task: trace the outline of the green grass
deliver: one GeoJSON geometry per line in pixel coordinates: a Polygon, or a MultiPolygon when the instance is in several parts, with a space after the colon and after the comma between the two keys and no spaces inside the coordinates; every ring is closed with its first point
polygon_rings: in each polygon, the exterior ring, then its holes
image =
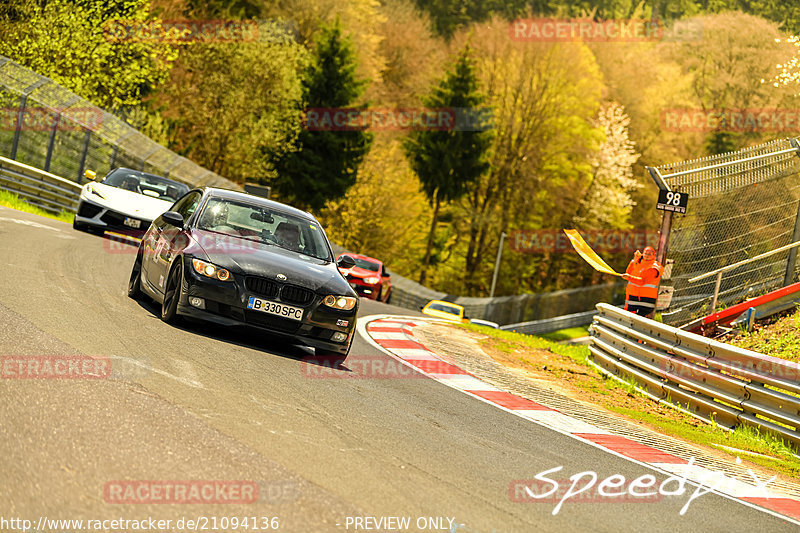
{"type": "Polygon", "coordinates": [[[800,313],[795,312],[779,318],[772,323],[750,334],[743,332],[731,342],[735,345],[764,354],[792,361],[800,361],[800,323],[800,313]]]}
{"type": "Polygon", "coordinates": [[[71,223],[74,219],[74,214],[63,210],[57,215],[40,208],[25,201],[19,198],[17,194],[4,190],[0,190],[0,205],[21,211],[26,212],[64,222],[71,223]]]}
{"type": "Polygon", "coordinates": [[[504,344],[512,343],[517,345],[521,345],[535,349],[549,350],[555,353],[566,356],[583,365],[589,366],[588,361],[589,350],[586,346],[576,345],[563,345],[556,342],[539,337],[526,335],[522,334],[498,329],[488,328],[471,324],[459,324],[458,326],[478,333],[482,333],[505,342],[504,344]]]}
{"type": "Polygon", "coordinates": [[[588,326],[583,326],[581,327],[577,327],[567,328],[544,334],[540,335],[541,338],[556,342],[574,339],[577,338],[589,336],[588,330],[588,326]]]}

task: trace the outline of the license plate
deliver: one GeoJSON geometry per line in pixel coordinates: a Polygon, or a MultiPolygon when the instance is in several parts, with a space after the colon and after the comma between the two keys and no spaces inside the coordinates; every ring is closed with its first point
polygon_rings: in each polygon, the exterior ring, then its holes
{"type": "Polygon", "coordinates": [[[262,299],[251,296],[248,301],[247,308],[278,316],[300,321],[303,317],[303,310],[304,309],[262,299]]]}
{"type": "Polygon", "coordinates": [[[131,218],[126,217],[123,222],[123,224],[129,227],[134,228],[140,228],[141,224],[141,221],[137,219],[131,218]]]}

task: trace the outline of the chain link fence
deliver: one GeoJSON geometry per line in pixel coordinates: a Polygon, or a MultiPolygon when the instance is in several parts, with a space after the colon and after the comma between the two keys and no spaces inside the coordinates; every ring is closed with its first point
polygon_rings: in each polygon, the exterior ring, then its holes
{"type": "Polygon", "coordinates": [[[0,56],[0,156],[4,156],[79,183],[83,181],[84,170],[92,169],[100,176],[117,167],[127,167],[175,179],[193,186],[204,185],[240,189],[238,185],[163,147],[110,113],[106,112],[49,79],[21,66],[4,56],[0,56]]]}
{"type": "MultiPolygon", "coordinates": [[[[686,215],[674,214],[667,257],[675,261],[671,279],[675,289],[669,309],[662,314],[665,323],[678,325],[712,312],[710,308],[716,283],[715,276],[693,283],[687,282],[691,278],[755,256],[793,242],[799,235],[794,235],[800,196],[800,159],[797,141],[793,139],[782,139],[738,151],[705,158],[656,167],[672,190],[688,194],[689,200],[686,215]]],[[[790,251],[737,267],[723,275],[717,305],[729,306],[744,299],[766,293],[783,285],[785,279],[796,279],[794,268],[786,274],[790,251]]]]}

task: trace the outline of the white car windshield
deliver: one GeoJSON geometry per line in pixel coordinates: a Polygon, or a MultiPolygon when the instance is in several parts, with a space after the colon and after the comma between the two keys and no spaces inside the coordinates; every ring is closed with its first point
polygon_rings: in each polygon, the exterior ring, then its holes
{"type": "Polygon", "coordinates": [[[230,235],[253,241],[276,245],[282,248],[320,259],[330,261],[331,257],[327,242],[321,229],[314,221],[297,217],[281,211],[271,210],[265,207],[221,198],[210,198],[197,218],[197,229],[230,235]]]}
{"type": "Polygon", "coordinates": [[[126,190],[147,196],[170,202],[174,202],[189,191],[189,187],[184,184],[158,176],[128,169],[115,169],[104,178],[102,184],[126,190]]]}

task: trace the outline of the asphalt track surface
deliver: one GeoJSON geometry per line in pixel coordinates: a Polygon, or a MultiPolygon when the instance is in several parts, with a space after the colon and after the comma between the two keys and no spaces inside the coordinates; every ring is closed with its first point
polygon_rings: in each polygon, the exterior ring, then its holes
{"type": "MultiPolygon", "coordinates": [[[[340,369],[320,369],[304,361],[313,351],[261,335],[200,324],[172,327],[158,319],[156,305],[129,300],[124,292],[134,257],[133,249],[97,236],[76,232],[69,225],[0,207],[0,356],[109,356],[114,369],[109,380],[0,379],[0,529],[13,530],[3,519],[65,519],[170,519],[174,531],[177,519],[207,517],[207,531],[235,529],[221,526],[221,517],[278,517],[279,531],[458,531],[462,532],[681,531],[798,531],[797,524],[712,493],[694,499],[683,516],[679,513],[694,490],[653,501],[600,499],[587,503],[565,503],[555,515],[556,501],[519,503],[509,496],[510,483],[562,465],[564,469],[550,477],[561,480],[583,471],[595,471],[600,479],[622,474],[628,480],[653,473],[660,484],[667,476],[539,426],[426,378],[413,376],[379,379],[340,369]],[[103,490],[119,481],[243,480],[259,484],[258,502],[227,504],[221,496],[212,503],[116,503],[103,490]],[[411,526],[404,530],[364,521],[357,529],[353,517],[409,517],[411,526]]],[[[362,300],[361,314],[415,314],[409,310],[362,300]]],[[[359,336],[350,357],[391,359],[359,336]]]]}

